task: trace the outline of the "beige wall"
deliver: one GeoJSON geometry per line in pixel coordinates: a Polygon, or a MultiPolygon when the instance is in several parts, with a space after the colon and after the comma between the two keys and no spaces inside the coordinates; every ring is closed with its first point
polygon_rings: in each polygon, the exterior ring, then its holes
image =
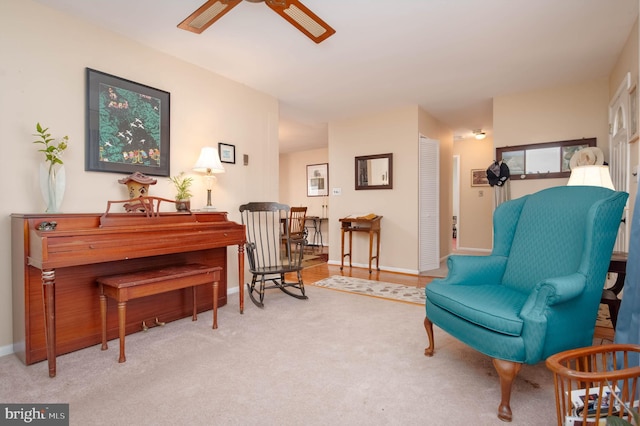
{"type": "MultiPolygon", "coordinates": [[[[341,190],[341,195],[330,195],[329,206],[330,263],[340,263],[341,254],[339,218],[352,214],[371,213],[382,215],[381,248],[380,265],[382,269],[401,272],[416,273],[418,268],[418,143],[420,134],[433,139],[441,138],[441,158],[451,158],[451,132],[416,106],[411,106],[377,114],[329,123],[329,153],[330,187],[341,190]],[[393,190],[355,190],[354,173],[354,156],[393,153],[393,190]]],[[[360,266],[368,265],[368,239],[365,234],[354,235],[353,264],[360,266]]],[[[449,189],[441,191],[441,205],[450,215],[451,209],[449,189]]],[[[449,160],[441,172],[441,181],[445,188],[450,180],[451,168],[449,160]]]]}
{"type": "MultiPolygon", "coordinates": [[[[322,216],[324,212],[322,206],[328,204],[328,197],[307,197],[306,166],[315,164],[328,163],[328,148],[317,149],[290,153],[280,155],[280,201],[291,206],[308,206],[307,215],[322,216]]],[[[332,177],[329,173],[329,188],[332,183],[332,177]]]]}
{"type": "MultiPolygon", "coordinates": [[[[600,80],[528,92],[495,97],[493,105],[494,129],[494,147],[501,147],[596,137],[598,145],[604,152],[608,161],[608,113],[609,93],[606,78],[600,80]]],[[[554,186],[565,185],[568,179],[519,179],[517,175],[511,177],[511,198],[515,198],[554,186]]]]}
{"type": "MultiPolygon", "coordinates": [[[[307,206],[307,216],[326,217],[328,211],[329,197],[307,197],[306,165],[328,163],[328,148],[317,149],[290,153],[280,155],[280,196],[279,201],[292,206],[307,206]]],[[[328,223],[323,221],[322,226],[323,245],[329,245],[328,223]]],[[[332,177],[329,173],[328,180],[329,189],[332,183],[332,177]]]]}
{"type": "Polygon", "coordinates": [[[460,156],[460,200],[458,224],[458,250],[490,250],[492,246],[492,222],[494,189],[488,186],[484,187],[471,187],[471,169],[486,170],[495,158],[492,139],[488,137],[483,140],[467,139],[453,142],[453,154],[460,156]]]}
{"type": "MultiPolygon", "coordinates": [[[[37,173],[42,156],[32,144],[36,121],[48,126],[54,136],[69,135],[70,145],[63,158],[67,172],[67,186],[62,208],[63,212],[103,212],[107,201],[127,197],[122,186],[116,182],[123,174],[84,172],[85,110],[85,66],[171,92],[171,175],[184,171],[190,174],[201,147],[222,141],[236,146],[236,157],[241,160],[244,153],[250,156],[250,166],[225,164],[226,174],[219,174],[214,193],[214,204],[220,210],[229,211],[231,220],[239,220],[238,206],[249,199],[278,198],[278,130],[278,106],[277,99],[148,48],[27,0],[3,2],[0,18],[2,60],[0,64],[0,126],[2,133],[3,172],[6,182],[2,186],[2,204],[0,208],[0,232],[4,237],[0,246],[0,355],[12,352],[12,323],[10,245],[10,214],[41,212],[45,209],[37,182],[37,173]]],[[[197,209],[206,203],[206,191],[201,180],[196,174],[192,206],[197,209]]],[[[174,191],[166,178],[160,177],[151,194],[172,198],[174,191]]],[[[237,248],[229,248],[229,283],[237,282],[237,248]]]]}
{"type": "MultiPolygon", "coordinates": [[[[330,241],[336,243],[330,245],[329,260],[333,263],[340,263],[340,229],[339,218],[354,214],[374,213],[382,216],[381,247],[380,266],[386,269],[391,266],[398,270],[414,270],[417,261],[415,237],[417,203],[415,187],[415,173],[410,170],[416,168],[417,136],[417,107],[399,109],[384,113],[329,123],[329,157],[330,189],[336,188],[341,191],[341,195],[330,195],[329,226],[330,241]],[[354,157],[358,156],[393,153],[393,190],[355,190],[354,173],[354,157]],[[403,250],[399,250],[398,240],[404,242],[403,250]]],[[[368,240],[364,234],[357,234],[353,240],[354,244],[352,260],[354,265],[368,265],[368,240]]]]}

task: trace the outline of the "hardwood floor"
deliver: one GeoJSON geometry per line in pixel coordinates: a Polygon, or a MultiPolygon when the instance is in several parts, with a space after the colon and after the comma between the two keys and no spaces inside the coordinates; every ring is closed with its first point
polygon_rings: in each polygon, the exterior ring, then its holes
{"type": "Polygon", "coordinates": [[[336,265],[331,265],[323,263],[303,269],[302,273],[303,283],[311,284],[315,282],[331,276],[336,275],[380,281],[408,286],[414,286],[418,288],[422,288],[434,278],[421,276],[382,271],[374,271],[370,275],[367,268],[346,267],[340,272],[340,266],[336,265]]]}

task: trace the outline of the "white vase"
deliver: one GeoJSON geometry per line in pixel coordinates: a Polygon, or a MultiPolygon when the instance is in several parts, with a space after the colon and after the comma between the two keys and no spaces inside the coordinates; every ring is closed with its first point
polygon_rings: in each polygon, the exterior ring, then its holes
{"type": "Polygon", "coordinates": [[[50,163],[40,163],[39,176],[41,193],[47,207],[45,212],[50,213],[58,213],[64,196],[66,182],[65,169],[63,165],[57,164],[50,166],[50,163]]]}

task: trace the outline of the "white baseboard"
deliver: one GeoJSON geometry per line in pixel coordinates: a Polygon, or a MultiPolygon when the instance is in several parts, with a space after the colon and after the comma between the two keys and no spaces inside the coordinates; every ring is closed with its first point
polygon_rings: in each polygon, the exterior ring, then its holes
{"type": "Polygon", "coordinates": [[[464,254],[465,251],[466,252],[470,252],[481,253],[490,254],[492,251],[492,249],[472,248],[462,247],[458,247],[452,254],[464,254]],[[459,253],[459,252],[463,252],[463,253],[459,253]]]}
{"type": "Polygon", "coordinates": [[[1,346],[0,349],[0,357],[1,357],[15,353],[14,352],[12,343],[11,345],[1,346]]]}
{"type": "MultiPolygon", "coordinates": [[[[384,266],[380,266],[380,270],[383,271],[401,273],[413,275],[418,275],[418,271],[409,269],[399,268],[388,267],[384,266]]],[[[369,267],[368,263],[366,264],[356,263],[352,263],[352,266],[355,267],[367,269],[369,267]]],[[[328,260],[327,264],[340,266],[340,262],[333,260],[328,260]]],[[[372,263],[372,268],[375,268],[375,263],[376,262],[372,263]]],[[[349,267],[346,264],[345,267],[349,267]]]]}

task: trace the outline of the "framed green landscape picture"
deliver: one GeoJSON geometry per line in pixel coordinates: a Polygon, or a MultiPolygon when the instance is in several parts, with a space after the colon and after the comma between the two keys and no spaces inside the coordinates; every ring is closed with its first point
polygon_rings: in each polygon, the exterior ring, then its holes
{"type": "Polygon", "coordinates": [[[85,158],[85,170],[133,174],[135,170],[148,175],[169,176],[170,152],[170,96],[168,92],[88,68],[86,78],[87,88],[87,128],[85,158]]]}

